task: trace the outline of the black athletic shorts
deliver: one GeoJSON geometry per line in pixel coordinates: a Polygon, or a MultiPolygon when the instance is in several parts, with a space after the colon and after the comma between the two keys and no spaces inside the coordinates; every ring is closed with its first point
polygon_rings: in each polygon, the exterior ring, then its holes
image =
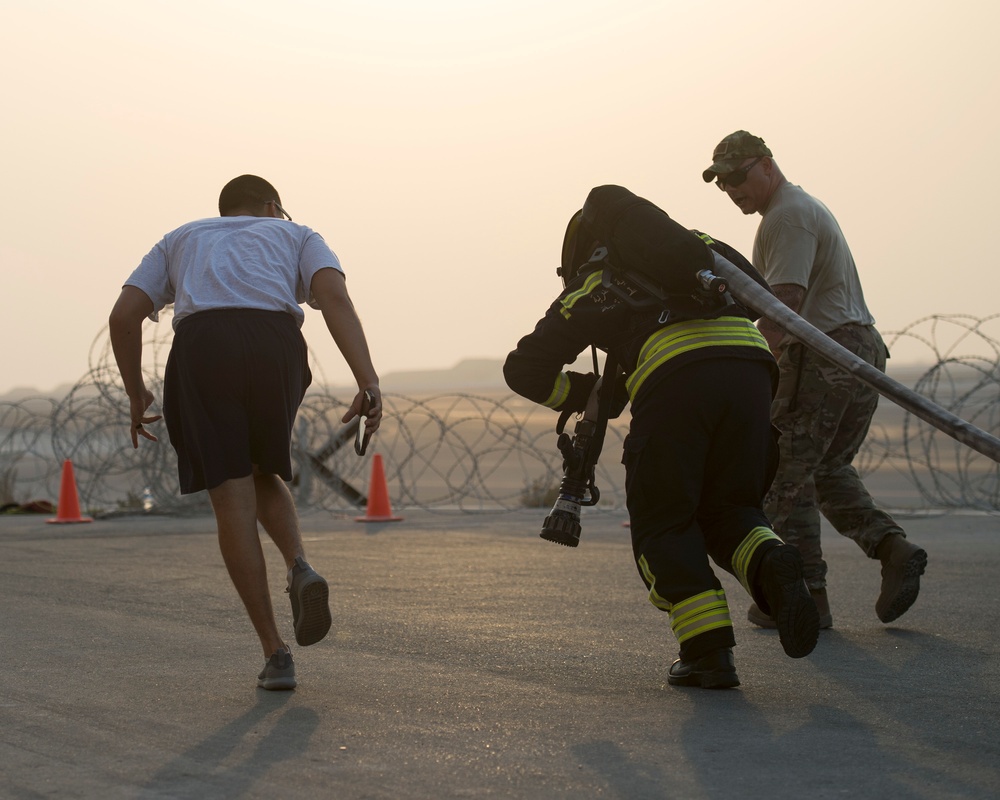
{"type": "Polygon", "coordinates": [[[291,430],[299,406],[311,381],[306,345],[294,318],[288,313],[248,309],[205,310],[179,321],[165,369],[163,411],[169,439],[177,454],[180,490],[183,495],[214,488],[229,479],[247,477],[257,464],[261,472],[276,474],[287,481],[292,479],[290,451],[291,430]]]}

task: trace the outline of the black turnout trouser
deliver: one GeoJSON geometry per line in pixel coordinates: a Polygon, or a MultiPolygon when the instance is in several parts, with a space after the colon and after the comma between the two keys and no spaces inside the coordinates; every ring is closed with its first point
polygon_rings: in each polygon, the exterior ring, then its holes
{"type": "MultiPolygon", "coordinates": [[[[767,362],[726,356],[706,359],[683,365],[642,389],[633,406],[631,427],[625,443],[626,491],[634,556],[653,603],[668,612],[675,604],[722,587],[708,560],[733,573],[733,552],[755,528],[771,528],[761,506],[777,465],[776,435],[770,423],[771,377],[767,362]]],[[[681,657],[694,659],[715,648],[732,646],[735,642],[731,622],[681,642],[681,657]]]]}

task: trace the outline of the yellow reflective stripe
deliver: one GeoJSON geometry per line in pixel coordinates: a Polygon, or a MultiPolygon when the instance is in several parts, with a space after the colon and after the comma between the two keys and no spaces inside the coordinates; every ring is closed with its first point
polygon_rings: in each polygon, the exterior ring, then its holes
{"type": "Polygon", "coordinates": [[[710,245],[714,243],[714,240],[708,235],[704,233],[697,234],[706,244],[710,245]]]}
{"type": "Polygon", "coordinates": [[[548,398],[542,404],[543,406],[555,409],[562,405],[568,397],[570,389],[570,377],[562,371],[557,377],[552,391],[548,398]]]}
{"type": "Polygon", "coordinates": [[[727,627],[733,628],[732,622],[727,605],[725,610],[715,617],[703,619],[699,621],[699,625],[683,631],[675,629],[675,633],[678,643],[682,644],[689,639],[716,629],[727,627]]]}
{"type": "Polygon", "coordinates": [[[718,589],[699,594],[673,605],[670,615],[672,628],[679,643],[682,643],[695,636],[723,627],[732,627],[732,622],[724,590],[718,589]]]}
{"type": "Polygon", "coordinates": [[[649,599],[652,604],[663,611],[670,612],[672,607],[671,603],[664,599],[656,592],[655,585],[656,579],[651,570],[645,556],[640,556],[638,565],[646,581],[650,586],[649,595],[649,599]]]}
{"type": "Polygon", "coordinates": [[[647,377],[657,368],[674,357],[697,349],[714,346],[745,346],[756,347],[769,352],[769,347],[757,328],[745,317],[721,317],[713,320],[694,320],[676,323],[657,330],[645,341],[637,360],[637,369],[626,379],[626,387],[632,400],[647,377]]]}
{"type": "Polygon", "coordinates": [[[754,554],[760,545],[767,541],[774,540],[781,542],[780,538],[770,529],[759,525],[751,531],[738,546],[732,557],[731,562],[734,573],[746,591],[751,594],[749,581],[748,570],[754,554]]]}
{"type": "Polygon", "coordinates": [[[561,302],[562,308],[560,312],[567,320],[571,315],[571,308],[580,300],[588,295],[596,286],[600,285],[603,271],[599,270],[590,274],[584,282],[580,289],[567,295],[561,302]]]}
{"type": "Polygon", "coordinates": [[[639,364],[667,348],[688,350],[691,344],[705,339],[708,346],[718,343],[712,337],[738,339],[738,344],[752,346],[767,347],[766,341],[755,326],[746,317],[721,317],[714,319],[699,319],[675,323],[659,329],[648,338],[640,351],[638,359],[639,364]]]}
{"type": "Polygon", "coordinates": [[[687,599],[676,604],[672,604],[657,593],[655,586],[656,579],[645,557],[640,555],[638,566],[650,588],[649,599],[654,606],[669,613],[671,620],[671,627],[679,643],[714,629],[733,626],[724,590],[711,590],[687,599]]]}

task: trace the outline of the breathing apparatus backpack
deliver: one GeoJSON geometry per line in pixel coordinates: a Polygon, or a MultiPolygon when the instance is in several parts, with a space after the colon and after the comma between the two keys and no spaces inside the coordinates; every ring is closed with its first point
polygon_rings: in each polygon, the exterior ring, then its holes
{"type": "Polygon", "coordinates": [[[560,267],[557,271],[565,285],[583,271],[604,270],[602,284],[636,309],[647,310],[651,307],[660,307],[676,319],[714,316],[734,301],[727,291],[726,282],[712,274],[714,258],[707,242],[694,232],[683,227],[656,205],[621,186],[603,185],[591,190],[582,208],[571,217],[565,234],[560,267]]]}
{"type": "MultiPolygon", "coordinates": [[[[709,245],[711,240],[681,226],[658,207],[621,186],[607,185],[592,189],[584,205],[569,221],[564,239],[560,267],[556,270],[566,286],[582,273],[602,272],[602,285],[636,311],[636,324],[663,324],[684,319],[711,318],[731,312],[757,317],[732,298],[724,281],[711,272],[716,260],[709,245]]],[[[573,548],[579,544],[581,529],[580,507],[595,505],[600,497],[594,475],[622,374],[610,348],[599,393],[596,419],[579,416],[573,437],[563,431],[574,410],[563,410],[557,425],[564,474],[553,509],[543,522],[541,538],[573,548]]],[[[766,288],[766,283],[745,259],[726,245],[712,241],[722,254],[766,288]]],[[[592,345],[595,367],[597,373],[597,347],[592,345]]]]}

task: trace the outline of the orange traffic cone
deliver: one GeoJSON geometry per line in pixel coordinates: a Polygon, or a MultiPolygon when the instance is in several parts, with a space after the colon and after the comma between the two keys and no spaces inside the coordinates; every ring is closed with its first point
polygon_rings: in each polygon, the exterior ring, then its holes
{"type": "Polygon", "coordinates": [[[72,462],[68,459],[64,461],[61,479],[61,486],[56,517],[48,519],[47,523],[81,523],[92,522],[93,518],[81,516],[79,503],[72,462]]]}
{"type": "Polygon", "coordinates": [[[393,516],[383,467],[381,454],[375,453],[373,457],[373,462],[366,513],[365,517],[356,517],[354,521],[363,522],[379,522],[402,521],[402,517],[393,516]]]}

